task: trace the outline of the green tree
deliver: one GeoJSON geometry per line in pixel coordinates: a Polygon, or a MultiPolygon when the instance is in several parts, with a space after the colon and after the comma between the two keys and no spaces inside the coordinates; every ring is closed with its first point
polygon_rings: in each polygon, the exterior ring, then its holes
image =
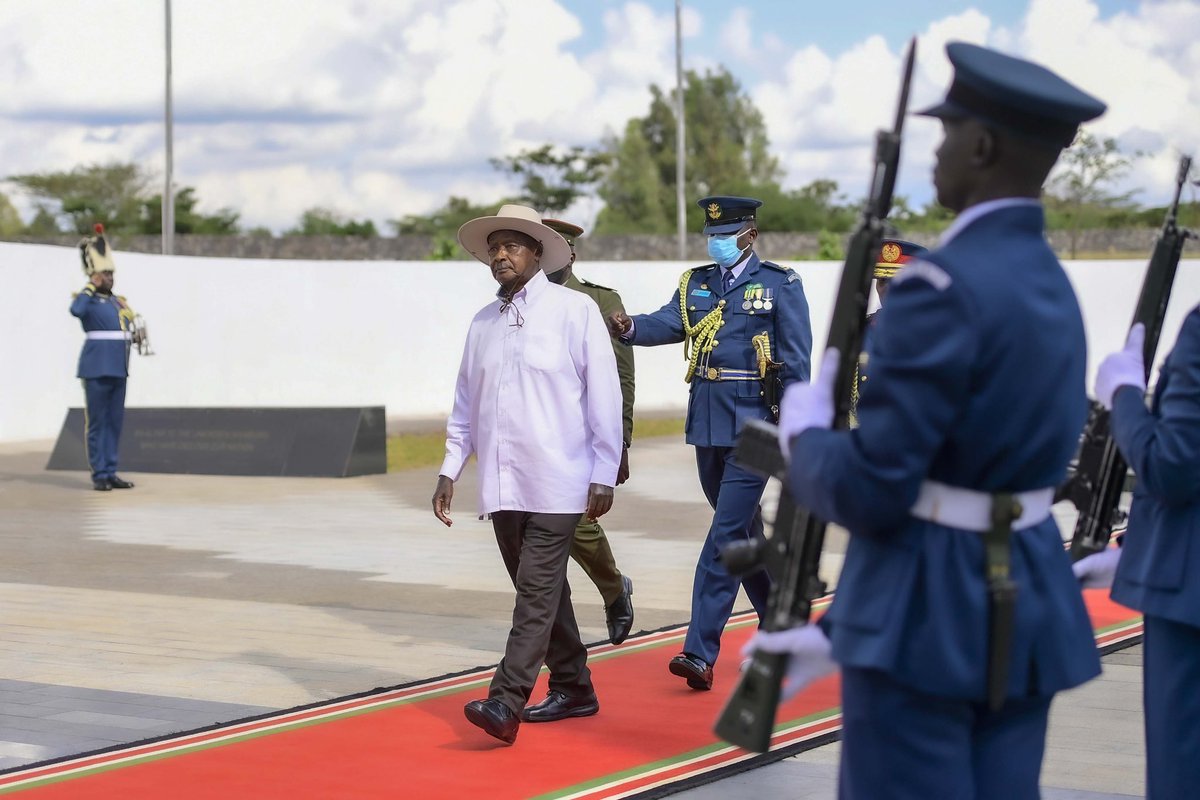
{"type": "Polygon", "coordinates": [[[427,215],[409,215],[387,222],[396,235],[415,235],[433,237],[434,243],[428,256],[429,260],[454,260],[462,257],[464,251],[458,245],[456,235],[458,228],[467,221],[478,217],[494,215],[503,203],[497,203],[486,205],[475,205],[465,198],[451,196],[444,206],[427,215]]]}
{"type": "Polygon", "coordinates": [[[23,232],[24,225],[17,210],[7,195],[0,193],[0,236],[5,237],[9,237],[17,235],[23,232]]]}
{"type": "Polygon", "coordinates": [[[954,213],[940,205],[935,200],[931,200],[923,206],[919,212],[911,212],[903,221],[897,220],[904,231],[939,232],[947,227],[954,218],[954,213]]]}
{"type": "Polygon", "coordinates": [[[1114,194],[1109,187],[1127,173],[1134,159],[1140,157],[1140,152],[1129,156],[1122,154],[1116,140],[1112,138],[1099,139],[1086,131],[1080,130],[1073,143],[1059,158],[1059,168],[1048,184],[1047,205],[1049,226],[1068,229],[1070,258],[1076,257],[1079,232],[1086,227],[1100,227],[1116,213],[1127,212],[1131,207],[1132,192],[1114,194]]]}
{"type": "Polygon", "coordinates": [[[24,233],[33,236],[51,236],[63,233],[54,214],[44,205],[39,205],[33,218],[25,228],[24,233]]]}
{"type": "Polygon", "coordinates": [[[90,233],[95,222],[102,222],[111,233],[137,233],[141,225],[142,206],[152,176],[135,163],[112,162],[77,167],[68,171],[15,175],[7,178],[33,196],[40,206],[64,222],[67,229],[82,234],[90,233]]]}
{"type": "MultiPolygon", "coordinates": [[[[184,187],[176,192],[174,205],[175,231],[180,234],[199,234],[220,235],[235,234],[239,232],[238,222],[240,213],[228,207],[221,209],[210,215],[196,211],[197,199],[194,187],[184,187]]],[[[143,201],[142,208],[141,233],[152,235],[162,234],[162,197],[161,193],[143,201]]]]}
{"type": "Polygon", "coordinates": [[[388,222],[397,235],[449,236],[453,239],[459,227],[469,220],[482,216],[494,215],[504,202],[480,205],[473,204],[466,198],[450,196],[444,206],[426,215],[408,215],[388,222]]]}
{"type": "MultiPolygon", "coordinates": [[[[703,213],[693,201],[707,194],[749,194],[761,197],[777,189],[781,172],[776,159],[771,156],[763,116],[727,69],[720,67],[701,75],[694,71],[686,72],[683,90],[685,122],[686,183],[684,190],[689,230],[699,229],[703,213]]],[[[649,158],[643,156],[643,145],[636,142],[627,149],[623,140],[607,149],[616,157],[600,186],[601,197],[640,196],[647,186],[640,171],[652,165],[659,188],[657,202],[662,212],[652,232],[670,233],[676,220],[676,94],[651,85],[652,101],[646,117],[633,119],[626,129],[624,139],[636,128],[649,158]],[[620,162],[627,153],[640,162],[632,167],[620,162]]],[[[614,228],[616,209],[604,221],[609,232],[629,232],[614,228]]],[[[632,221],[641,217],[625,212],[624,219],[632,221]]]]}
{"type": "Polygon", "coordinates": [[[610,138],[606,143],[613,157],[613,166],[597,192],[605,204],[599,213],[593,230],[596,234],[629,233],[663,233],[672,231],[673,219],[668,217],[668,211],[674,209],[674,201],[669,206],[664,203],[666,191],[639,122],[631,119],[627,124],[625,135],[622,139],[610,138]]]}
{"type": "Polygon", "coordinates": [[[845,232],[851,229],[859,214],[859,207],[850,204],[840,192],[837,182],[829,179],[818,179],[797,190],[785,192],[774,186],[769,186],[758,192],[758,198],[763,200],[764,204],[757,215],[760,227],[767,231],[816,231],[845,232]]]}
{"type": "Polygon", "coordinates": [[[610,159],[609,153],[577,146],[563,150],[547,144],[538,148],[523,150],[516,155],[490,159],[491,165],[502,172],[521,178],[522,194],[516,199],[548,216],[558,216],[580,197],[585,195],[600,179],[610,159]]]}
{"type": "Polygon", "coordinates": [[[302,212],[297,228],[288,231],[287,235],[303,235],[307,236],[318,235],[353,236],[371,238],[378,236],[376,227],[371,219],[353,220],[332,209],[323,207],[314,207],[302,212]]]}

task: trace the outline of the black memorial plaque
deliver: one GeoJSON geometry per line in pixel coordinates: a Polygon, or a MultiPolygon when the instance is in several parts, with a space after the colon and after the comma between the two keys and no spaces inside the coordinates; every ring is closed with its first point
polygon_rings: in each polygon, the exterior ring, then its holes
{"type": "MultiPolygon", "coordinates": [[[[386,473],[386,444],[384,407],[301,408],[126,408],[120,446],[119,467],[121,471],[220,475],[341,477],[386,473]]],[[[46,469],[89,470],[84,442],[84,414],[81,408],[70,408],[46,469]]]]}

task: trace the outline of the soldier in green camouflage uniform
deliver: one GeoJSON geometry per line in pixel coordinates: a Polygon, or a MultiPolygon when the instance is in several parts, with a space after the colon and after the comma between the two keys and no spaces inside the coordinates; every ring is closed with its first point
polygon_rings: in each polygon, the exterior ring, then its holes
{"type": "MultiPolygon", "coordinates": [[[[600,591],[605,604],[608,633],[613,644],[619,644],[625,640],[632,629],[634,613],[631,600],[633,585],[631,579],[619,571],[605,532],[598,522],[582,517],[577,527],[570,554],[600,591]]],[[[561,234],[571,247],[570,263],[551,273],[554,264],[542,267],[550,281],[590,296],[597,303],[604,319],[617,310],[624,313],[623,303],[617,291],[579,279],[572,271],[575,260],[574,241],[583,231],[579,226],[556,219],[542,219],[544,224],[561,234]]],[[[623,450],[616,485],[624,483],[629,477],[628,452],[632,435],[635,378],[633,348],[622,345],[614,339],[613,343],[623,399],[623,450]]]]}

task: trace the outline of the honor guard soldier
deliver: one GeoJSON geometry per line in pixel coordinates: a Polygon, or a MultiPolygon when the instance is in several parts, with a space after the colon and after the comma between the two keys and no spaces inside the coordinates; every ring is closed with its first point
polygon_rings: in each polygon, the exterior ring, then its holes
{"type": "MultiPolygon", "coordinates": [[[[873,274],[875,288],[881,309],[890,283],[904,264],[926,252],[927,248],[911,242],[893,238],[883,240],[873,274]]],[[[850,418],[852,427],[857,425],[856,415],[858,399],[863,385],[868,380],[868,365],[871,342],[879,312],[878,309],[867,316],[867,324],[864,335],[863,345],[855,375],[855,381],[852,389],[850,418]]]]}
{"type": "Polygon", "coordinates": [[[1096,371],[1096,399],[1111,410],[1112,438],[1137,477],[1128,525],[1121,545],[1081,559],[1073,566],[1087,588],[1112,585],[1112,599],[1145,614],[1143,693],[1146,749],[1146,797],[1152,799],[1193,797],[1200,785],[1200,608],[1200,316],[1200,308],[1193,308],[1185,319],[1172,351],[1163,364],[1149,409],[1145,401],[1144,325],[1135,326],[1124,349],[1107,357],[1096,371]]]}
{"type": "Polygon", "coordinates": [[[85,443],[95,491],[133,488],[134,484],[117,476],[118,448],[122,428],[130,352],[134,336],[132,329],[135,315],[124,297],[112,294],[115,266],[102,224],[96,223],[94,236],[85,238],[79,245],[83,270],[90,281],[74,298],[69,312],[79,319],[86,336],[79,360],[77,375],[83,382],[86,402],[85,415],[85,443]]]}
{"type": "MultiPolygon", "coordinates": [[[[631,599],[633,591],[633,582],[617,568],[612,550],[604,530],[598,521],[581,518],[576,530],[570,554],[600,591],[605,605],[606,623],[610,641],[620,645],[628,636],[633,626],[634,612],[631,599]]],[[[549,281],[585,294],[593,299],[606,319],[613,313],[624,313],[624,306],[617,291],[585,281],[574,274],[576,256],[574,242],[584,231],[581,227],[562,220],[548,218],[542,220],[543,224],[562,235],[570,247],[570,259],[566,265],[555,271],[553,265],[547,265],[544,270],[549,281]]],[[[628,449],[631,444],[635,387],[633,350],[613,339],[622,397],[623,447],[616,485],[622,485],[629,477],[628,449]]]]}
{"type": "Polygon", "coordinates": [[[946,99],[922,114],[940,119],[945,130],[933,170],[937,201],[959,215],[934,250],[909,263],[893,278],[877,323],[855,430],[831,430],[835,361],[826,356],[816,382],[796,386],[784,400],[780,428],[790,460],[788,485],[796,502],[852,534],[832,605],[818,625],[756,636],[756,646],[776,651],[792,639],[791,674],[804,674],[806,659],[821,657],[808,635],[824,629],[841,670],[843,728],[839,796],[843,798],[1037,798],[1049,707],[1056,692],[1084,683],[1100,673],[1092,627],[1050,507],[1087,417],[1085,330],[1072,285],[1045,238],[1041,185],[1082,122],[1103,114],[1105,105],[1041,66],[968,43],[950,43],[946,50],[956,72],[946,99]]]}
{"type": "Polygon", "coordinates": [[[752,249],[758,234],[756,215],[759,199],[714,195],[697,201],[704,214],[709,254],[715,262],[685,271],[671,300],[656,312],[630,317],[620,313],[608,317],[611,330],[629,344],[650,346],[683,342],[687,365],[683,380],[691,385],[685,440],[695,447],[700,483],[715,514],[698,558],[693,587],[690,622],[682,652],[671,660],[668,668],[694,689],[710,690],[722,635],[741,585],[761,620],[767,608],[770,579],[762,569],[739,578],[730,574],[719,560],[720,549],[731,543],[764,535],[759,503],[767,480],[741,467],[733,458],[737,435],[746,419],[774,420],[775,394],[788,385],[808,378],[812,337],[808,305],[799,276],[794,271],[760,259],[752,249]]]}

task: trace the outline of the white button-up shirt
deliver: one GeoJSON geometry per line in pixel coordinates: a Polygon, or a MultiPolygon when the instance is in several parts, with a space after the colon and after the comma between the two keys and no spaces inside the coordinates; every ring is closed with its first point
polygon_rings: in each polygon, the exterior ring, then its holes
{"type": "Polygon", "coordinates": [[[595,301],[586,295],[549,282],[539,271],[515,296],[507,309],[499,299],[477,313],[470,326],[456,385],[454,405],[447,426],[446,456],[439,474],[457,481],[470,455],[477,455],[480,494],[479,515],[505,510],[548,513],[580,513],[586,511],[589,483],[615,486],[622,445],[622,397],[611,340],[595,301]]]}

